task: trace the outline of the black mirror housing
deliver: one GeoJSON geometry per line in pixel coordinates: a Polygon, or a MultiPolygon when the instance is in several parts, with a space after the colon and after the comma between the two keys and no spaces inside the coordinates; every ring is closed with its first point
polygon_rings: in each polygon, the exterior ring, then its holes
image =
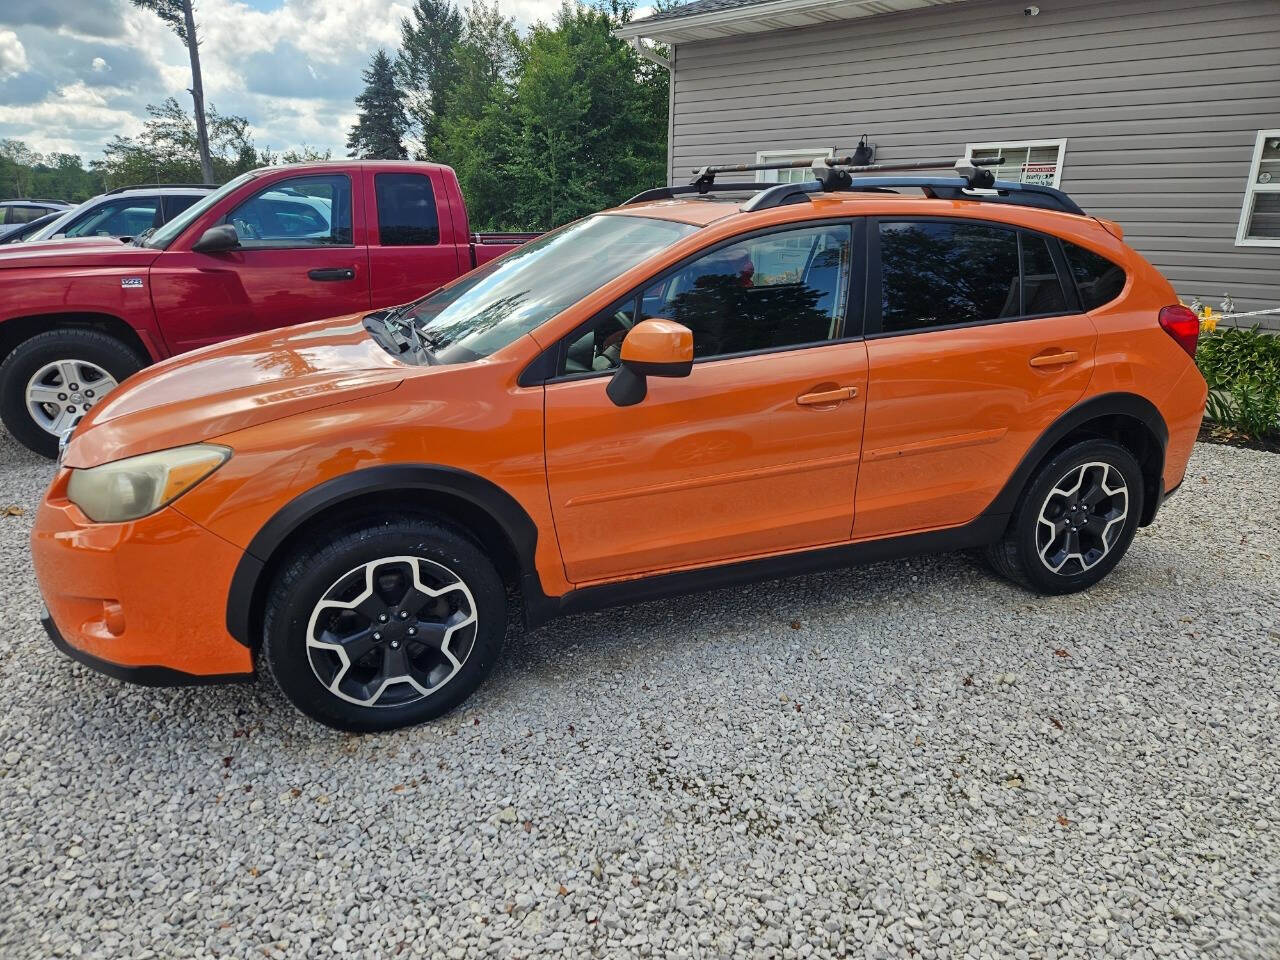
{"type": "Polygon", "coordinates": [[[194,252],[209,253],[222,252],[238,248],[240,244],[239,238],[234,226],[230,224],[225,224],[208,228],[191,248],[194,252]]]}

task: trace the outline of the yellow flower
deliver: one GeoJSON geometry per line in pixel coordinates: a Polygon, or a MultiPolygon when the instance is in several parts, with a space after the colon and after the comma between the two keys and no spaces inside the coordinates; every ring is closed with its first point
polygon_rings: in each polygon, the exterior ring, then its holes
{"type": "Polygon", "coordinates": [[[1204,315],[1201,319],[1201,331],[1207,333],[1213,333],[1216,329],[1220,320],[1214,313],[1212,308],[1206,308],[1204,315]]]}

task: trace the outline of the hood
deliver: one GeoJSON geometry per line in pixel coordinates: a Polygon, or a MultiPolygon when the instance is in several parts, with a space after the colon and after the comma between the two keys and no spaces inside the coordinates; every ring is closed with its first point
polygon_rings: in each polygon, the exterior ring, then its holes
{"type": "Polygon", "coordinates": [[[125,244],[117,239],[108,237],[89,237],[0,245],[0,269],[31,268],[44,268],[57,269],[90,266],[121,266],[143,270],[160,254],[159,250],[125,244]]]}
{"type": "Polygon", "coordinates": [[[204,348],[160,363],[135,375],[114,391],[82,421],[66,451],[65,465],[85,467],[150,451],[197,442],[311,410],[395,389],[410,368],[380,348],[362,326],[362,313],[251,336],[204,348]]]}

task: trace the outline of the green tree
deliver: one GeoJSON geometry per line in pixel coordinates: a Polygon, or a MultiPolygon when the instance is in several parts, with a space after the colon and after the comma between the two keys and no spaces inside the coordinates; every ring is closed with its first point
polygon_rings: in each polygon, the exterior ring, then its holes
{"type": "Polygon", "coordinates": [[[408,125],[392,62],[384,50],[379,49],[362,75],[366,85],[362,93],[355,98],[359,109],[359,116],[347,139],[349,156],[370,159],[402,159],[408,156],[402,141],[408,125]]]}
{"type": "Polygon", "coordinates": [[[467,200],[471,221],[478,229],[494,229],[515,225],[511,218],[511,198],[504,161],[517,129],[512,116],[514,82],[523,49],[512,19],[500,15],[496,2],[489,6],[482,0],[476,0],[468,9],[462,36],[456,49],[457,77],[443,100],[445,125],[440,134],[436,159],[454,167],[467,200]]]}
{"type": "Polygon", "coordinates": [[[258,153],[251,139],[247,119],[233,115],[221,116],[211,104],[207,116],[207,130],[213,175],[212,180],[204,180],[198,133],[192,117],[185,112],[175,98],[170,97],[160,104],[146,106],[149,117],[141,134],[136,137],[116,136],[105,146],[103,159],[91,163],[91,168],[101,173],[111,187],[137,183],[162,182],[223,182],[258,165],[258,153]]]}
{"type": "Polygon", "coordinates": [[[401,20],[401,45],[396,64],[399,81],[404,91],[410,125],[419,140],[419,159],[437,159],[444,129],[445,98],[458,79],[457,48],[463,33],[463,19],[451,0],[415,0],[409,17],[401,20]]]}
{"type": "Polygon", "coordinates": [[[194,120],[202,179],[205,184],[214,182],[215,169],[212,160],[199,53],[199,44],[192,0],[131,0],[134,6],[153,12],[175,32],[188,50],[192,74],[192,86],[189,91],[193,98],[194,120]]]}
{"type": "Polygon", "coordinates": [[[613,29],[629,19],[631,7],[617,3],[604,8],[562,5],[552,26],[538,24],[531,31],[515,91],[514,118],[519,131],[514,141],[509,172],[516,220],[537,228],[547,228],[617,202],[642,189],[666,181],[667,72],[639,57],[631,47],[614,36],[613,29]]]}

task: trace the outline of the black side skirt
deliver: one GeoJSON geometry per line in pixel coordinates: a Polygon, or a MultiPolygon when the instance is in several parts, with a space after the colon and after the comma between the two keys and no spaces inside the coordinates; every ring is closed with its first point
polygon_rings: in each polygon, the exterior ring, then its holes
{"type": "Polygon", "coordinates": [[[523,577],[527,625],[531,629],[559,616],[746,582],[780,578],[819,571],[892,560],[915,555],[954,551],[988,545],[999,539],[1007,528],[1010,514],[985,514],[961,527],[828,547],[780,556],[727,564],[577,589],[557,598],[545,597],[536,574],[523,577]]]}
{"type": "Polygon", "coordinates": [[[124,666],[103,660],[78,649],[66,642],[46,609],[41,612],[41,623],[53,644],[64,654],[98,672],[120,680],[144,686],[155,687],[189,686],[251,681],[255,678],[253,673],[239,674],[202,675],[190,674],[167,667],[154,665],[134,666],[124,666]]]}

